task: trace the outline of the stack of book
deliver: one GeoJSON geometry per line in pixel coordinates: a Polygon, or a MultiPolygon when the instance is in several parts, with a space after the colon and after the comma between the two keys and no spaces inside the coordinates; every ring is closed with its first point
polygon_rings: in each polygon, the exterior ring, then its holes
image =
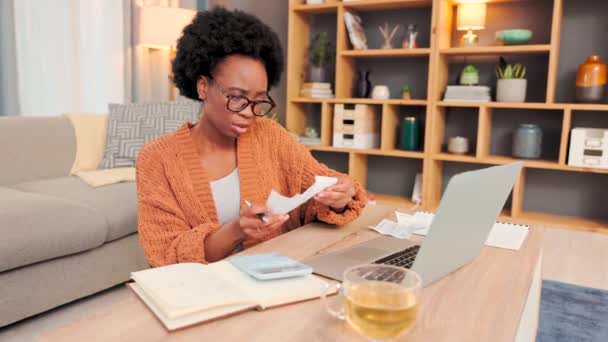
{"type": "Polygon", "coordinates": [[[448,85],[444,97],[444,101],[465,101],[486,102],[490,102],[491,98],[490,91],[491,91],[490,87],[486,86],[460,86],[448,85]]]}
{"type": "Polygon", "coordinates": [[[305,145],[320,145],[321,143],[321,138],[319,137],[313,137],[299,136],[298,139],[298,141],[305,145]]]}
{"type": "Polygon", "coordinates": [[[331,83],[312,82],[308,82],[303,84],[300,93],[300,97],[313,98],[333,98],[334,96],[331,87],[331,83]]]}

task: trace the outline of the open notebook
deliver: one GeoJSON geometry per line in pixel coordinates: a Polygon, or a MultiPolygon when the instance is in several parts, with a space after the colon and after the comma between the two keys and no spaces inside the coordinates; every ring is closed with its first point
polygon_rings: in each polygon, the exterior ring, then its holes
{"type": "Polygon", "coordinates": [[[266,281],[259,281],[240,271],[228,261],[222,261],[210,264],[185,263],[150,269],[131,273],[131,277],[135,282],[128,285],[149,307],[168,330],[173,330],[253,309],[260,310],[320,297],[326,282],[313,275],[300,277],[266,281]]]}

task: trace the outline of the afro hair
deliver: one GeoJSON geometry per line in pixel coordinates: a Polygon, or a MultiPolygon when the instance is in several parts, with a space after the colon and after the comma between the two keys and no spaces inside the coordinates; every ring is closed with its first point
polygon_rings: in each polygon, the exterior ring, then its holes
{"type": "Polygon", "coordinates": [[[212,74],[217,66],[225,58],[231,55],[241,55],[250,57],[260,61],[265,67],[268,78],[269,86],[274,86],[279,82],[283,68],[283,52],[277,35],[265,24],[256,17],[238,10],[230,11],[222,7],[217,7],[208,11],[200,11],[189,25],[185,27],[177,45],[177,53],[172,66],[174,77],[174,82],[182,95],[198,101],[197,82],[200,76],[212,77],[212,74]]]}

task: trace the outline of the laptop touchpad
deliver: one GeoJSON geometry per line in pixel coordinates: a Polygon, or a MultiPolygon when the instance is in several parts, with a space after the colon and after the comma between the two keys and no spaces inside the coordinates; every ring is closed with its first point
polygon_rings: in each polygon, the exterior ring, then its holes
{"type": "Polygon", "coordinates": [[[346,258],[352,260],[369,261],[374,259],[387,253],[386,251],[381,249],[359,246],[361,247],[355,247],[341,253],[341,257],[346,258]]]}

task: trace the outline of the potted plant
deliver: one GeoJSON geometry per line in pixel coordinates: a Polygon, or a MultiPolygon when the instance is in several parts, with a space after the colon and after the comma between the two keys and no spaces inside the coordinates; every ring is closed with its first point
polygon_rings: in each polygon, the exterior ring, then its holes
{"type": "Polygon", "coordinates": [[[499,63],[496,69],[497,83],[497,93],[496,98],[498,102],[525,102],[526,95],[527,81],[525,78],[526,72],[526,68],[520,64],[508,64],[504,58],[500,56],[499,63]]]}
{"type": "Polygon", "coordinates": [[[309,48],[309,58],[310,62],[309,69],[309,80],[312,82],[328,82],[328,75],[327,66],[331,64],[333,56],[331,42],[330,44],[327,32],[322,32],[315,35],[309,48]]]}

